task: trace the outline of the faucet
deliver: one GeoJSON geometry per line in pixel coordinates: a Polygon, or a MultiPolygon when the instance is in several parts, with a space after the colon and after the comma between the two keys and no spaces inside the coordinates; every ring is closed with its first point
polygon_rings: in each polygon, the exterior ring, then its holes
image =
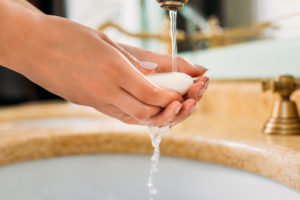
{"type": "Polygon", "coordinates": [[[274,102],[273,106],[273,110],[271,116],[264,126],[264,133],[270,135],[300,135],[300,119],[296,103],[289,98],[297,89],[300,89],[300,82],[296,80],[293,76],[287,75],[281,75],[272,80],[265,81],[262,83],[263,91],[271,90],[273,92],[279,94],[280,98],[274,102]]]}
{"type": "Polygon", "coordinates": [[[169,10],[176,11],[183,7],[186,2],[187,4],[188,0],[157,0],[158,3],[160,3],[160,6],[165,9],[169,10]]]}

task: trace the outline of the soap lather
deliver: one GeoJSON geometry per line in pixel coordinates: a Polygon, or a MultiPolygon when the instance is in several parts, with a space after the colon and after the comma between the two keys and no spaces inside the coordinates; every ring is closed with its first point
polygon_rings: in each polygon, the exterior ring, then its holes
{"type": "Polygon", "coordinates": [[[186,94],[188,90],[193,84],[194,81],[192,77],[184,73],[178,72],[169,72],[167,73],[155,73],[148,76],[147,76],[150,81],[155,84],[163,88],[175,91],[181,94],[182,95],[186,94]]]}

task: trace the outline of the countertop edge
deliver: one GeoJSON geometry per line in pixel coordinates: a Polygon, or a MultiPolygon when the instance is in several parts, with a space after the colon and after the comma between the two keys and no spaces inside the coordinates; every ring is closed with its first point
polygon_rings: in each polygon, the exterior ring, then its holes
{"type": "MultiPolygon", "coordinates": [[[[300,161],[297,152],[288,152],[272,150],[261,147],[253,146],[232,141],[228,141],[198,137],[188,137],[183,135],[173,136],[167,135],[162,139],[161,150],[162,155],[189,159],[213,163],[235,168],[247,171],[270,178],[294,189],[300,192],[300,161]]],[[[137,132],[112,132],[90,133],[39,134],[22,136],[18,135],[0,139],[0,166],[37,159],[71,155],[110,153],[150,154],[153,150],[147,133],[137,132]]]]}

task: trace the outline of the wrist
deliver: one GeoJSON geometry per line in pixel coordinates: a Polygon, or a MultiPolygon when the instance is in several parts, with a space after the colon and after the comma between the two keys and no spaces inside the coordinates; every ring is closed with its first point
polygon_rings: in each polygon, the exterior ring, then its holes
{"type": "Polygon", "coordinates": [[[0,18],[1,29],[4,30],[0,32],[0,64],[18,72],[21,72],[23,67],[22,63],[26,61],[26,56],[29,56],[30,52],[34,46],[32,46],[33,41],[37,40],[40,32],[42,28],[42,23],[43,19],[46,15],[41,13],[30,10],[16,3],[9,1],[0,1],[0,7],[1,11],[0,18]]]}

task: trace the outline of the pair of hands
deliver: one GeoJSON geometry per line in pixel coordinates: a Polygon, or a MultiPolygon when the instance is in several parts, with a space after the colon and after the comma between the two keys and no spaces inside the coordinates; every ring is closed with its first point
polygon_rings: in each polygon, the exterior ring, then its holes
{"type": "MultiPolygon", "coordinates": [[[[165,107],[156,116],[148,118],[146,121],[146,125],[153,125],[160,126],[168,124],[175,124],[180,122],[186,119],[192,112],[195,108],[197,103],[201,98],[203,93],[206,89],[208,84],[209,78],[203,75],[208,69],[202,66],[197,66],[193,65],[182,58],[177,56],[178,71],[185,73],[193,77],[199,77],[190,88],[186,95],[182,97],[176,97],[175,95],[173,100],[163,106],[164,102],[162,101],[161,107],[165,107]]],[[[171,56],[158,54],[141,49],[121,44],[121,48],[125,49],[128,54],[132,55],[140,60],[144,60],[149,61],[156,63],[156,68],[151,71],[149,70],[142,69],[141,66],[135,65],[145,76],[153,72],[156,73],[172,72],[172,60],[171,56]]],[[[163,95],[167,95],[168,90],[162,89],[163,95]]],[[[131,120],[126,123],[137,123],[131,120]]],[[[160,98],[169,98],[164,96],[160,98]]],[[[152,96],[148,96],[148,98],[152,96]]]]}
{"type": "Polygon", "coordinates": [[[10,6],[18,16],[13,16],[14,21],[18,26],[18,31],[12,28],[11,32],[1,35],[1,41],[9,41],[10,47],[5,49],[0,63],[24,75],[34,82],[48,90],[76,104],[91,106],[101,112],[127,123],[158,126],[177,123],[182,121],[189,116],[206,87],[209,79],[203,75],[207,70],[203,67],[193,65],[181,58],[177,58],[178,71],[183,72],[193,77],[200,77],[191,87],[184,98],[174,91],[161,88],[149,81],[145,76],[153,72],[167,72],[172,71],[172,61],[170,56],[162,55],[125,45],[114,43],[104,34],[63,18],[45,15],[39,12],[34,12],[27,8],[10,6]]]}

